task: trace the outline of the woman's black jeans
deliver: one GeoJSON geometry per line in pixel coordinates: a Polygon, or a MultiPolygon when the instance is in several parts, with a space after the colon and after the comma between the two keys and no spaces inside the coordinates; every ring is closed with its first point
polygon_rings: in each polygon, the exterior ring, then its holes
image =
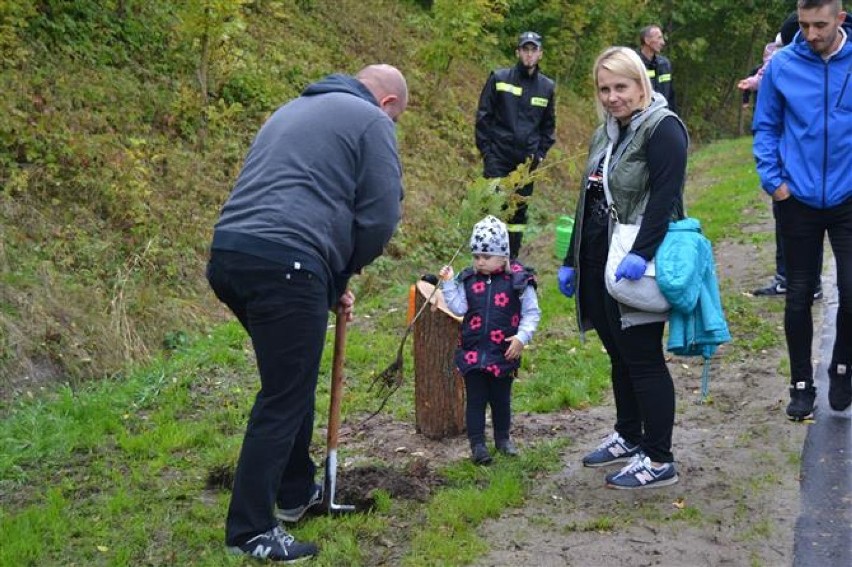
{"type": "Polygon", "coordinates": [[[670,462],[674,460],[671,450],[675,408],[675,393],[672,378],[665,361],[662,344],[664,322],[639,325],[622,330],[618,305],[606,290],[604,282],[604,266],[583,262],[581,269],[579,296],[583,315],[589,317],[609,356],[611,364],[611,377],[616,409],[615,431],[631,444],[639,444],[643,452],[654,462],[670,462]]]}

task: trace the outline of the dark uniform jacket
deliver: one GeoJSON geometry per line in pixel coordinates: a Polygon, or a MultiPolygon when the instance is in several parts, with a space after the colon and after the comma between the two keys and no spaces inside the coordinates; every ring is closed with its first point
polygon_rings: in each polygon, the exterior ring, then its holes
{"type": "Polygon", "coordinates": [[[476,144],[484,159],[484,177],[504,177],[531,156],[537,161],[542,160],[555,141],[555,82],[535,68],[533,75],[528,74],[524,66],[519,62],[515,67],[496,70],[491,73],[481,93],[476,119],[476,144]]]}
{"type": "Polygon", "coordinates": [[[666,99],[670,110],[676,113],[678,112],[675,93],[673,88],[672,77],[672,68],[670,60],[664,56],[658,54],[651,59],[646,58],[639,49],[640,57],[645,65],[648,76],[651,81],[654,90],[662,94],[666,99]]]}

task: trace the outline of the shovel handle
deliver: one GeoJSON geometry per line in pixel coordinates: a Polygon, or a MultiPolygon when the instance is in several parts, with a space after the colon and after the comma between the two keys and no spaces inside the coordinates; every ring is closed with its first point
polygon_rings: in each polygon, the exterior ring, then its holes
{"type": "Polygon", "coordinates": [[[330,394],[330,402],[327,435],[327,447],[329,451],[337,449],[340,423],[340,414],[344,376],[344,371],[347,319],[342,306],[339,306],[336,313],[335,334],[330,394]]]}

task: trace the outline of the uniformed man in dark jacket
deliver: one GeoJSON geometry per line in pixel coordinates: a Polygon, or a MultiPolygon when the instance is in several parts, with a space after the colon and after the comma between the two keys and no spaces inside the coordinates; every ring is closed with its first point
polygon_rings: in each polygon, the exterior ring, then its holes
{"type": "MultiPolygon", "coordinates": [[[[516,52],[518,63],[513,67],[496,70],[491,73],[481,93],[476,119],[476,143],[484,161],[484,177],[489,178],[505,177],[528,159],[532,159],[532,168],[537,167],[555,141],[555,82],[540,72],[538,64],[543,54],[541,35],[527,30],[519,36],[516,52]]],[[[521,201],[507,222],[510,241],[510,256],[514,259],[518,255],[527,221],[527,204],[521,201]]],[[[530,183],[517,191],[518,195],[529,197],[532,193],[534,184],[530,183]]]]}
{"type": "Polygon", "coordinates": [[[670,60],[660,53],[666,44],[660,27],[656,25],[650,25],[643,28],[640,32],[640,47],[638,52],[646,68],[650,80],[655,91],[661,93],[667,100],[669,109],[677,113],[678,111],[672,80],[672,66],[670,60]]]}

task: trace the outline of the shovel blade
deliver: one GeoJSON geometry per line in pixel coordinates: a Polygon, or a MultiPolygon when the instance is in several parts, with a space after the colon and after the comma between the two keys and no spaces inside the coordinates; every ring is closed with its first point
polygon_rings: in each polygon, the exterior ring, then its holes
{"type": "Polygon", "coordinates": [[[327,510],[329,514],[351,512],[355,512],[355,506],[351,505],[341,504],[335,502],[337,467],[337,453],[336,449],[330,449],[327,456],[325,466],[325,474],[323,496],[323,505],[327,510]]]}

